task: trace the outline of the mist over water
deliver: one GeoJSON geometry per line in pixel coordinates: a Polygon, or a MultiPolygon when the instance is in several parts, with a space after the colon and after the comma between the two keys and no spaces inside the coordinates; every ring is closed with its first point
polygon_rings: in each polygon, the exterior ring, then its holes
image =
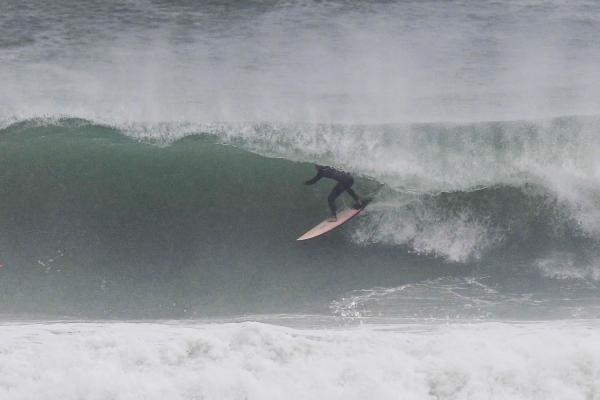
{"type": "Polygon", "coordinates": [[[3,84],[0,100],[0,118],[24,118],[43,115],[68,115],[115,123],[169,121],[281,121],[358,123],[511,120],[597,113],[600,88],[597,64],[600,60],[599,5],[593,1],[422,2],[272,1],[197,3],[182,1],[58,1],[3,1],[0,29],[0,78],[3,84]]]}

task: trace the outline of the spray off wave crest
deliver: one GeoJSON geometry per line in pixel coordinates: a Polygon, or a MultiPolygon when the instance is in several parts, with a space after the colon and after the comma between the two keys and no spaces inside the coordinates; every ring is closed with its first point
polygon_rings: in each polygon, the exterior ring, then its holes
{"type": "Polygon", "coordinates": [[[418,121],[461,121],[533,118],[595,112],[599,107],[600,81],[597,65],[600,58],[598,4],[592,1],[551,1],[542,8],[520,0],[474,6],[470,1],[455,3],[390,1],[363,2],[294,0],[280,2],[248,1],[238,7],[232,2],[169,2],[138,0],[123,2],[115,0],[82,2],[75,7],[70,2],[4,1],[0,21],[0,117],[15,115],[22,119],[64,113],[90,119],[102,118],[151,121],[176,120],[208,121],[281,120],[320,122],[372,123],[418,121]],[[68,24],[48,21],[63,21],[68,14],[68,24]]]}

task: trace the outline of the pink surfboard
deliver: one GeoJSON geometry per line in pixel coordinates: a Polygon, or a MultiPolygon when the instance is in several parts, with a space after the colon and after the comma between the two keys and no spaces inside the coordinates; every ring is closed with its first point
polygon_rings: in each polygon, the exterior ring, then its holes
{"type": "Polygon", "coordinates": [[[333,222],[330,222],[326,220],[323,221],[313,228],[298,238],[297,240],[301,241],[310,239],[315,238],[329,232],[347,222],[356,216],[363,211],[366,206],[366,204],[359,209],[354,209],[352,208],[344,210],[337,215],[337,221],[333,222]]]}

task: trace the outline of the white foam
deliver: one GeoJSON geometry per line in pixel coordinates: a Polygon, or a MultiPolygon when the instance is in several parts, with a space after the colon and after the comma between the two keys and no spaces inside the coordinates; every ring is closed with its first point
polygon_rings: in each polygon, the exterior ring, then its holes
{"type": "Polygon", "coordinates": [[[365,217],[360,219],[360,224],[352,230],[352,239],[357,243],[362,244],[377,243],[395,245],[405,245],[412,251],[418,254],[425,254],[438,256],[457,263],[479,258],[482,254],[502,241],[502,236],[484,222],[471,217],[466,210],[456,215],[446,215],[443,211],[418,203],[412,207],[398,206],[391,208],[377,207],[373,210],[368,210],[365,217]]]}
{"type": "Polygon", "coordinates": [[[365,399],[527,399],[554,400],[595,398],[600,391],[600,332],[595,324],[557,322],[530,324],[491,323],[473,324],[375,327],[367,326],[345,329],[302,330],[256,323],[228,323],[224,324],[98,323],[13,324],[0,326],[0,398],[8,400],[107,400],[160,399],[181,400],[204,399],[365,399]]]}

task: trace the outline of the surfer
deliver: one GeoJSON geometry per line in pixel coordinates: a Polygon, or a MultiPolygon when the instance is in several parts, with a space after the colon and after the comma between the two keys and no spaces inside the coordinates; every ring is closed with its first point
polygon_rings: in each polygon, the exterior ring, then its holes
{"type": "Polygon", "coordinates": [[[324,177],[337,181],[336,185],[333,189],[328,197],[328,202],[332,215],[332,217],[328,219],[329,222],[333,222],[337,221],[337,216],[335,199],[345,191],[356,201],[353,208],[358,209],[363,207],[364,203],[354,191],[351,187],[354,183],[354,179],[349,173],[335,169],[329,166],[315,165],[317,172],[316,176],[309,180],[304,182],[305,185],[311,185],[315,183],[320,179],[324,177]]]}

